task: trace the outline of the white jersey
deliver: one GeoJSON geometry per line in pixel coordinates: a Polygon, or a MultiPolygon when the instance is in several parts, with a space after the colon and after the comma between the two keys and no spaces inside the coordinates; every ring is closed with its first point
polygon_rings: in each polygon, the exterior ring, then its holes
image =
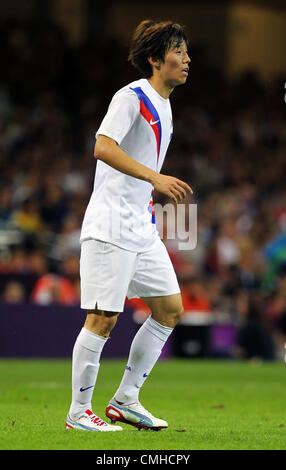
{"type": "MultiPolygon", "coordinates": [[[[81,241],[93,238],[114,244],[128,250],[138,252],[148,250],[155,242],[159,235],[155,219],[152,200],[153,186],[148,182],[125,174],[113,168],[101,160],[97,160],[96,170],[93,191],[84,217],[81,234],[81,241]]],[[[115,140],[122,150],[135,160],[156,171],[160,172],[173,132],[172,115],[169,99],[165,99],[159,95],[146,79],[140,79],[129,84],[118,91],[113,97],[106,114],[96,134],[96,138],[100,135],[105,135],[115,140]]]]}

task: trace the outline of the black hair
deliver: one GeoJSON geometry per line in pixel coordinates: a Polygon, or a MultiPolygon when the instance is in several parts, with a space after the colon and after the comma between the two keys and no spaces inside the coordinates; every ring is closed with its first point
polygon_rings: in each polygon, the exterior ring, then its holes
{"type": "Polygon", "coordinates": [[[184,40],[188,48],[189,43],[183,26],[177,23],[170,21],[163,21],[143,20],[136,28],[132,37],[128,59],[137,70],[146,78],[150,78],[153,74],[153,70],[152,66],[148,60],[148,56],[154,59],[159,59],[163,64],[166,53],[171,47],[180,47],[180,46],[184,40]]]}

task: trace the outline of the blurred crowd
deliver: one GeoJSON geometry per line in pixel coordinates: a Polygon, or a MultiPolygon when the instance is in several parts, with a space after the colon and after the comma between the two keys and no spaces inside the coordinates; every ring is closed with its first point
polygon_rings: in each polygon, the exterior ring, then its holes
{"type": "MultiPolygon", "coordinates": [[[[215,316],[224,315],[238,327],[237,356],[271,359],[282,355],[286,338],[286,106],[284,99],[284,76],[264,82],[252,69],[231,80],[214,66],[207,65],[207,52],[200,45],[193,45],[190,37],[191,68],[188,84],[175,90],[171,97],[174,125],[174,133],[162,171],[188,182],[195,192],[186,203],[197,204],[197,247],[192,250],[178,250],[178,238],[168,239],[164,229],[162,235],[180,281],[186,316],[193,312],[215,316]]],[[[94,136],[115,90],[139,77],[127,61],[128,50],[111,37],[90,38],[78,47],[71,47],[65,35],[57,26],[47,23],[20,23],[10,21],[1,25],[0,131],[0,298],[2,302],[17,303],[32,302],[44,305],[55,303],[70,305],[79,304],[79,237],[82,219],[91,193],[96,163],[93,157],[94,136]]],[[[155,203],[172,203],[159,194],[155,194],[155,203]]],[[[191,224],[186,212],[186,227],[191,224]]]]}

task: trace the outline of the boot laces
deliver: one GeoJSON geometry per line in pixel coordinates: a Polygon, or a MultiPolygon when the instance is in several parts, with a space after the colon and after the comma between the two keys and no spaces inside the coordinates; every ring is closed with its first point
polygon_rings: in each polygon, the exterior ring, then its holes
{"type": "Polygon", "coordinates": [[[97,425],[100,426],[107,425],[107,423],[96,415],[94,414],[90,416],[91,421],[97,425]]]}

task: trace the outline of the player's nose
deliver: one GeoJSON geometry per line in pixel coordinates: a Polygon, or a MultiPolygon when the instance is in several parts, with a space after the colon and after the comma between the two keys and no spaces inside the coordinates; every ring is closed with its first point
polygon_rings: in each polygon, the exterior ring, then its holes
{"type": "Polygon", "coordinates": [[[191,60],[191,59],[187,53],[186,54],[184,62],[188,64],[190,64],[191,60]]]}

